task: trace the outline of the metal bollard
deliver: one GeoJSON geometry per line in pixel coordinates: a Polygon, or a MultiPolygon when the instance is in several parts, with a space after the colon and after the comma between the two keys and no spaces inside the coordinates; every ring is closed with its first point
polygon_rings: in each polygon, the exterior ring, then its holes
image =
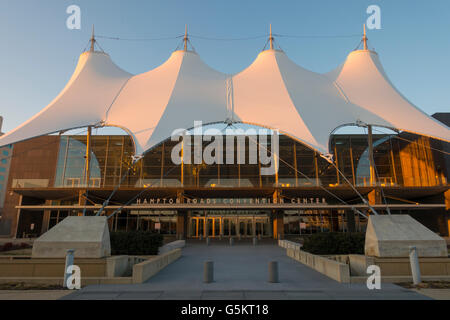
{"type": "Polygon", "coordinates": [[[206,283],[210,283],[214,281],[214,266],[213,261],[205,261],[204,264],[204,282],[206,283]]]}
{"type": "Polygon", "coordinates": [[[421,283],[421,279],[420,268],[417,251],[417,248],[414,246],[410,246],[409,249],[409,254],[411,269],[413,280],[414,285],[417,285],[421,283]]]}
{"type": "Polygon", "coordinates": [[[241,238],[241,234],[238,235],[238,239],[240,242],[241,238]]]}
{"type": "Polygon", "coordinates": [[[258,240],[261,240],[262,238],[261,234],[258,234],[258,240]]]}
{"type": "Polygon", "coordinates": [[[257,241],[258,241],[256,237],[253,237],[253,245],[256,246],[257,245],[257,241]]]}
{"type": "Polygon", "coordinates": [[[210,238],[208,237],[206,237],[206,245],[209,246],[210,244],[210,238]]]}
{"type": "Polygon", "coordinates": [[[234,238],[232,237],[230,237],[229,242],[230,246],[233,246],[234,244],[234,238]]]}
{"type": "Polygon", "coordinates": [[[67,271],[68,267],[73,265],[74,263],[74,249],[68,249],[67,251],[65,264],[64,275],[64,280],[63,287],[66,288],[67,288],[67,281],[69,277],[72,274],[67,273],[67,271]]]}
{"type": "Polygon", "coordinates": [[[203,236],[201,233],[199,236],[199,240],[202,241],[203,240],[203,236]]]}
{"type": "Polygon", "coordinates": [[[276,261],[270,261],[268,267],[269,277],[268,281],[271,283],[277,283],[279,282],[278,269],[278,262],[276,261]]]}

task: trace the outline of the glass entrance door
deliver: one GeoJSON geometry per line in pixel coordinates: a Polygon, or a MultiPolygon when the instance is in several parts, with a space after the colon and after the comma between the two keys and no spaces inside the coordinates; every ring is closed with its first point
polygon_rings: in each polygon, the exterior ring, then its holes
{"type": "Polygon", "coordinates": [[[214,217],[208,218],[210,217],[206,218],[203,218],[205,222],[206,235],[210,237],[219,237],[221,228],[221,218],[219,217],[214,217]]]}
{"type": "Polygon", "coordinates": [[[233,217],[224,217],[222,218],[223,230],[223,235],[226,237],[231,236],[235,236],[236,234],[236,224],[237,218],[233,217]]]}
{"type": "Polygon", "coordinates": [[[226,237],[239,235],[247,238],[261,235],[263,237],[271,236],[271,227],[269,217],[265,216],[217,216],[203,217],[195,216],[190,218],[190,237],[196,238],[203,237],[219,237],[221,234],[226,237]]]}
{"type": "Polygon", "coordinates": [[[191,217],[191,236],[195,238],[199,238],[200,236],[205,237],[207,236],[212,237],[217,237],[220,235],[221,225],[222,222],[220,217],[213,217],[209,218],[201,217],[191,217]]]}
{"type": "Polygon", "coordinates": [[[261,235],[262,237],[266,236],[270,236],[270,224],[268,216],[263,218],[255,218],[255,220],[256,236],[257,236],[261,235]]]}
{"type": "Polygon", "coordinates": [[[253,232],[254,230],[253,219],[251,218],[239,218],[239,234],[244,237],[251,237],[255,234],[253,232]]]}

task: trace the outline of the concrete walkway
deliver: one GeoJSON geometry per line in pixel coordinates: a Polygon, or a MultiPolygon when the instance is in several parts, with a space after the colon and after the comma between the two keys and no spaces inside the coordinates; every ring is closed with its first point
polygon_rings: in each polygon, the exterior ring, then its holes
{"type": "Polygon", "coordinates": [[[429,299],[430,298],[392,284],[382,284],[382,290],[368,290],[365,284],[341,284],[286,256],[285,250],[277,246],[272,242],[254,246],[247,242],[230,246],[222,242],[214,242],[209,246],[199,242],[190,242],[183,250],[182,257],[152,278],[146,284],[132,285],[91,285],[62,299],[233,299],[237,300],[284,299],[429,299]],[[207,260],[214,260],[215,282],[208,284],[203,283],[203,263],[207,260]],[[268,283],[268,263],[272,260],[278,261],[280,283],[268,283]]]}
{"type": "Polygon", "coordinates": [[[0,290],[0,300],[56,300],[68,295],[72,293],[71,291],[67,290],[0,290]]]}
{"type": "Polygon", "coordinates": [[[425,289],[421,288],[423,289],[413,289],[414,291],[431,298],[437,300],[450,300],[450,289],[425,289]]]}

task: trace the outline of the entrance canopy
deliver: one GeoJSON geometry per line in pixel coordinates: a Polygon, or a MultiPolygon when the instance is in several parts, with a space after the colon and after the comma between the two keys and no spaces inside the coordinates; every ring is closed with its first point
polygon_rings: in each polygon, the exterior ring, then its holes
{"type": "Polygon", "coordinates": [[[20,126],[0,138],[0,147],[39,136],[71,129],[90,126],[116,126],[122,128],[133,137],[136,155],[140,155],[170,136],[175,129],[188,129],[194,127],[194,121],[200,121],[204,124],[242,122],[275,129],[305,144],[324,155],[329,154],[329,136],[337,127],[356,124],[379,126],[412,132],[450,142],[450,131],[448,127],[432,118],[412,104],[398,92],[388,79],[375,52],[366,49],[353,51],[342,66],[327,74],[320,74],[309,71],[297,65],[282,51],[273,49],[272,44],[270,49],[263,51],[249,67],[236,75],[227,75],[214,70],[205,64],[195,52],[186,49],[174,52],[164,64],[148,72],[134,76],[118,68],[106,53],[91,50],[82,54],[72,78],[60,94],[43,110],[20,126]]]}

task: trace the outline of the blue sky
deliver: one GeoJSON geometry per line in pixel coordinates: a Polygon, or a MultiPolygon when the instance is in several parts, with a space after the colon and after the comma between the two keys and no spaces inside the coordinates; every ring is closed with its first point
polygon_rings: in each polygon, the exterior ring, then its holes
{"type": "MultiPolygon", "coordinates": [[[[0,114],[5,118],[2,132],[9,131],[45,107],[59,92],[69,79],[76,65],[79,55],[87,45],[93,22],[98,35],[127,38],[173,37],[183,34],[185,23],[192,35],[191,42],[204,61],[217,70],[228,73],[236,73],[249,65],[265,45],[266,38],[232,41],[207,40],[193,37],[198,36],[214,38],[237,38],[263,36],[268,33],[269,23],[273,25],[274,33],[288,35],[357,35],[362,33],[362,27],[368,16],[365,9],[372,4],[380,5],[382,30],[368,30],[369,44],[378,52],[388,75],[397,88],[411,101],[427,113],[450,111],[450,81],[446,75],[450,69],[450,0],[415,1],[411,0],[382,1],[348,0],[285,1],[241,0],[218,1],[214,0],[171,1],[115,0],[0,0],[0,114]],[[67,8],[71,3],[81,7],[81,30],[70,30],[66,28],[67,8]]],[[[348,53],[356,47],[360,40],[357,36],[340,38],[277,38],[279,45],[299,65],[317,72],[326,72],[336,67],[344,61],[348,53]]],[[[98,39],[101,46],[121,68],[135,74],[147,71],[163,63],[179,43],[178,39],[139,42],[98,39]]]]}

